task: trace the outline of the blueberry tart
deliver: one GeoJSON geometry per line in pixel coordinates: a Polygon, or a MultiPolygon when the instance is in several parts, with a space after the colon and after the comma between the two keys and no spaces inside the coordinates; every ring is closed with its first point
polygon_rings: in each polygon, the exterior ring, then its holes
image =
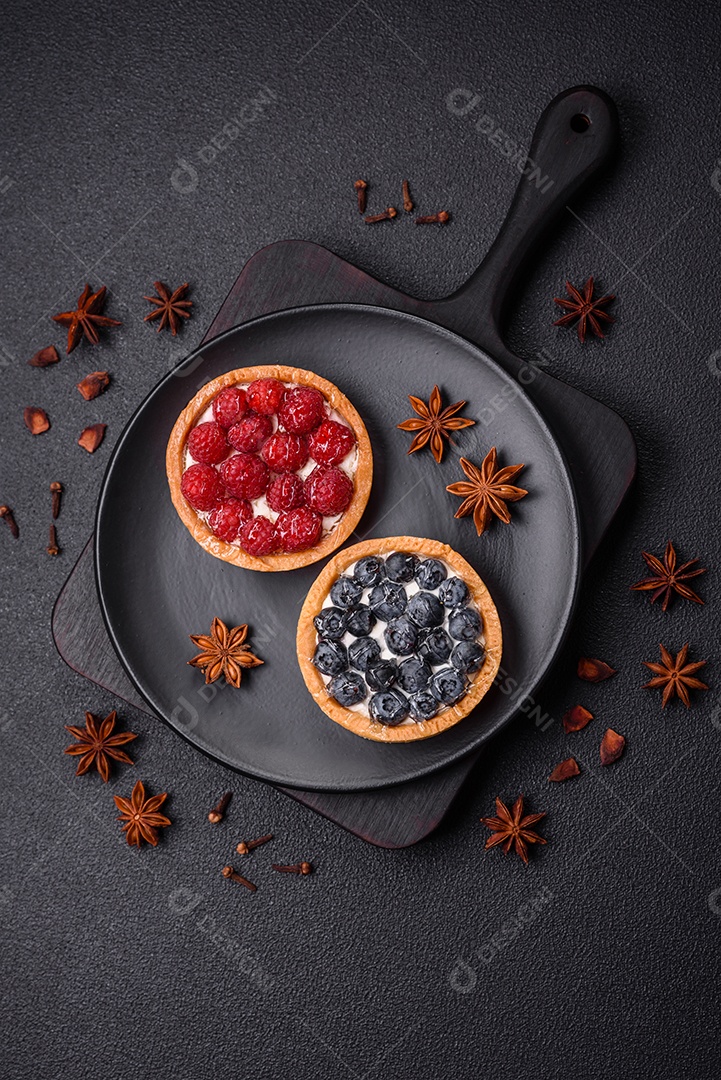
{"type": "Polygon", "coordinates": [[[405,742],[428,738],[456,724],[472,711],[492,685],[499,669],[503,639],[498,614],[487,588],[470,565],[456,551],[437,541],[405,536],[364,541],[336,554],[316,579],[302,607],[297,632],[298,659],[307,688],[321,708],[331,719],[364,738],[382,742],[405,742]]]}
{"type": "MultiPolygon", "coordinates": [[[[372,452],[366,429],[356,409],[335,385],[307,370],[277,365],[233,370],[207,383],[192,399],[174,425],[167,448],[166,465],[172,501],[183,523],[204,550],[231,564],[262,571],[283,571],[305,566],[328,556],[351,535],[364,511],[372,483],[372,452]]],[[[360,582],[338,586],[339,608],[351,609],[360,582]]]]}

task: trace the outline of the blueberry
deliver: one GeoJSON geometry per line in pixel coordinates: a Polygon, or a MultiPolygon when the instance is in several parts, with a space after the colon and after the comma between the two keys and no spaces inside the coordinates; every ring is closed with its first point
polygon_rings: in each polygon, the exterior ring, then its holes
{"type": "Polygon", "coordinates": [[[465,582],[461,578],[453,577],[443,582],[439,589],[439,596],[443,605],[449,608],[461,607],[469,602],[470,597],[468,588],[465,582]]]}
{"type": "Polygon", "coordinates": [[[373,587],[385,577],[385,567],[382,559],[375,556],[366,556],[358,561],[355,566],[353,572],[353,578],[365,588],[373,587]]]}
{"type": "Polygon", "coordinates": [[[438,702],[447,705],[452,705],[465,695],[467,687],[467,682],[463,675],[453,668],[443,668],[433,675],[429,684],[429,690],[438,702]]]}
{"type": "Polygon", "coordinates": [[[330,595],[333,604],[342,609],[348,609],[353,607],[359,603],[362,597],[362,586],[356,581],[346,576],[342,576],[331,586],[330,595]]]}
{"type": "Polygon", "coordinates": [[[470,673],[478,671],[482,666],[485,656],[485,650],[477,641],[460,641],[453,649],[451,656],[451,664],[459,671],[465,673],[470,673]]]}
{"type": "Polygon", "coordinates": [[[360,605],[348,612],[346,628],[349,633],[356,637],[368,635],[376,623],[376,619],[370,608],[365,605],[360,605]]]}
{"type": "Polygon", "coordinates": [[[406,656],[414,652],[417,642],[418,630],[408,618],[402,616],[388,623],[384,633],[385,641],[389,651],[397,655],[406,656]]]}
{"type": "Polygon", "coordinates": [[[418,561],[416,556],[412,554],[401,552],[395,552],[386,558],[385,567],[386,575],[392,581],[406,583],[412,581],[418,561]]]}
{"type": "Polygon", "coordinates": [[[424,689],[432,675],[432,670],[429,664],[418,656],[412,656],[402,662],[399,666],[397,679],[398,687],[410,694],[417,693],[424,689]]]}
{"type": "Polygon", "coordinates": [[[431,592],[418,592],[409,601],[406,610],[406,614],[419,628],[426,628],[440,626],[444,619],[444,610],[440,600],[431,592]]]}
{"type": "Polygon", "coordinates": [[[358,637],[348,646],[348,653],[350,665],[360,671],[365,671],[371,663],[379,659],[381,651],[381,647],[378,641],[371,637],[358,637]]]}
{"type": "Polygon", "coordinates": [[[347,612],[343,611],[336,607],[325,607],[321,611],[314,619],[314,624],[317,631],[322,638],[334,640],[340,640],[345,633],[348,616],[347,612]]]}
{"type": "Polygon", "coordinates": [[[368,687],[373,691],[384,691],[389,689],[396,680],[398,668],[395,660],[381,660],[371,664],[366,670],[365,676],[368,687]]]}
{"type": "Polygon", "coordinates": [[[479,612],[472,608],[460,608],[452,612],[449,618],[448,628],[451,636],[457,640],[472,641],[480,635],[482,628],[479,612]]]}
{"type": "Polygon", "coordinates": [[[313,662],[317,669],[327,676],[337,675],[346,670],[348,666],[348,659],[346,647],[337,641],[329,640],[320,640],[317,645],[313,658],[313,662]]]}
{"type": "Polygon", "coordinates": [[[369,711],[372,718],[384,724],[391,726],[398,725],[409,714],[409,703],[405,695],[395,689],[377,693],[372,696],[369,703],[369,711]]]}
{"type": "Polygon", "coordinates": [[[419,637],[418,654],[430,663],[434,665],[446,662],[451,654],[453,644],[449,636],[441,626],[422,631],[419,637]]]}
{"type": "Polygon", "coordinates": [[[419,721],[430,720],[436,715],[439,709],[439,703],[429,690],[425,689],[411,697],[409,702],[410,708],[410,715],[414,720],[419,721]]]}
{"type": "Polygon", "coordinates": [[[359,703],[367,697],[367,690],[363,676],[356,672],[345,672],[335,676],[328,685],[328,690],[339,704],[345,707],[350,707],[359,703]]]}
{"type": "Polygon", "coordinates": [[[415,575],[415,579],[420,589],[435,591],[446,578],[447,574],[446,567],[440,560],[429,558],[420,562],[416,568],[415,575]]]}
{"type": "Polygon", "coordinates": [[[384,579],[378,585],[373,588],[369,598],[370,607],[376,617],[388,622],[400,616],[406,608],[407,602],[406,592],[402,585],[384,579]]]}

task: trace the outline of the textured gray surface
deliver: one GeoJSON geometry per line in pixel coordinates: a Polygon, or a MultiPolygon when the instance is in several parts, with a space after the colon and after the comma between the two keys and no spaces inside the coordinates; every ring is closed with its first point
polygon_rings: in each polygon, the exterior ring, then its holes
{"type": "Polygon", "coordinates": [[[191,5],[14,9],[4,24],[3,156],[0,162],[2,361],[0,497],[16,508],[21,540],[2,534],[2,654],[0,910],[3,967],[1,1074],[13,1077],[395,1076],[716,1077],[719,891],[717,778],[719,753],[716,454],[719,393],[716,261],[721,210],[716,109],[718,16],[615,2],[596,12],[570,6],[445,5],[441,11],[361,3],[355,5],[229,6],[201,15],[191,5]],[[259,784],[231,777],[151,719],[124,709],[124,723],[138,733],[135,770],[120,768],[105,789],[97,777],[74,779],[64,726],[114,703],[63,666],[48,632],[51,604],[90,530],[96,492],[114,439],[147,389],[198,341],[245,259],[262,244],[291,235],[316,240],[400,287],[428,296],[446,293],[464,279],[496,233],[517,174],[473,122],[483,112],[523,145],[540,110],[559,89],[583,81],[601,85],[619,104],[624,145],[616,169],[571,210],[520,291],[508,337],[520,355],[545,357],[550,371],[615,407],[632,425],[641,458],[637,487],[585,581],[574,637],[541,703],[553,719],[578,700],[598,714],[583,733],[565,737],[558,719],[543,732],[521,719],[497,741],[445,827],[421,847],[394,854],[372,849],[259,784]],[[676,606],[665,615],[626,587],[644,573],[638,550],[661,551],[668,537],[712,569],[698,584],[707,607],[676,606]],[[23,364],[37,348],[63,339],[48,314],[71,306],[86,280],[109,287],[108,311],[125,325],[44,372],[23,364]],[[527,869],[497,852],[485,855],[478,817],[521,790],[548,815],[544,830],[550,841],[527,869]],[[447,230],[365,229],[349,209],[349,187],[359,174],[374,181],[374,207],[395,198],[397,178],[408,174],[423,210],[448,205],[456,219],[447,230]],[[610,338],[580,347],[572,334],[553,330],[551,296],[590,273],[619,297],[610,338]],[[111,793],[127,794],[137,772],[153,791],[168,790],[172,826],[156,851],[132,852],[121,843],[111,793]],[[659,641],[709,659],[708,683],[689,713],[639,689],[659,641]],[[175,342],[143,325],[144,294],[155,277],[193,283],[194,318],[175,342]],[[271,829],[279,840],[252,857],[253,897],[218,874],[237,839],[271,829]],[[609,684],[587,688],[572,674],[579,651],[602,656],[621,670],[609,684]],[[49,483],[66,483],[58,560],[45,556],[49,483]],[[598,740],[607,725],[629,738],[624,761],[604,772],[596,765],[598,740]],[[79,398],[74,383],[97,367],[112,371],[113,388],[92,404],[79,398]],[[92,459],[74,444],[81,427],[98,419],[110,424],[105,444],[92,459]],[[555,788],[545,782],[551,767],[572,752],[585,765],[583,777],[555,788]],[[269,861],[303,857],[318,862],[315,878],[275,877],[269,861]],[[227,823],[214,830],[203,816],[228,782],[236,792],[227,823]],[[47,407],[54,427],[33,440],[22,426],[22,407],[47,407]],[[452,116],[444,100],[458,86],[481,95],[474,114],[452,116]],[[170,184],[179,158],[194,164],[198,186],[183,193],[170,184]],[[266,85],[278,100],[241,114],[266,85]],[[215,136],[228,143],[210,163],[199,156],[215,136]],[[233,139],[222,128],[242,114],[247,126],[233,139]]]}

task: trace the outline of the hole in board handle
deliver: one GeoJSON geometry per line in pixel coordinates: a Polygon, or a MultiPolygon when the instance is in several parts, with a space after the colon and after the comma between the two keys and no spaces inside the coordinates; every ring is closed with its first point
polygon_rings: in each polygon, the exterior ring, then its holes
{"type": "Polygon", "coordinates": [[[585,114],[579,113],[573,116],[570,121],[571,129],[576,133],[581,134],[588,130],[591,124],[590,119],[585,114]]]}

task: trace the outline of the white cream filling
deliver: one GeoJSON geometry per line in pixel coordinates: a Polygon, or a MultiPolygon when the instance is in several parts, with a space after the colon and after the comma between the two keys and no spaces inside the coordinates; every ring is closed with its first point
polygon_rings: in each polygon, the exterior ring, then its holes
{"type": "MultiPolygon", "coordinates": [[[[377,618],[368,636],[379,642],[381,647],[380,660],[395,660],[399,665],[408,657],[400,657],[390,651],[385,642],[384,633],[388,623],[377,618]]],[[[402,583],[409,601],[416,593],[423,591],[438,595],[438,589],[422,589],[413,578],[409,583],[402,583]]],[[[374,692],[368,688],[368,696],[356,705],[342,707],[369,717],[369,701],[374,692]]],[[[450,658],[444,662],[434,663],[428,658],[427,661],[433,673],[451,666],[450,658]]],[[[443,606],[444,618],[440,626],[451,637],[448,628],[450,616],[453,609],[443,606]]],[[[373,586],[364,588],[359,603],[368,606],[373,586]]],[[[347,647],[358,638],[346,631],[339,642],[347,647]]],[[[459,577],[457,573],[445,560],[437,559],[445,567],[448,577],[459,577]]],[[[335,606],[328,591],[322,605],[322,609],[335,606]]],[[[408,716],[398,726],[417,724],[422,725],[423,721],[417,721],[408,716]]],[[[353,562],[345,570],[342,576],[352,577],[357,562],[353,562]]],[[[485,635],[483,631],[476,640],[485,650],[485,635]]],[[[327,689],[333,677],[320,673],[327,689]]],[[[436,715],[440,716],[454,706],[442,705],[436,715]]],[[[465,606],[477,611],[482,616],[476,605],[472,601],[465,606]]],[[[452,637],[453,646],[459,643],[452,637]]],[[[419,555],[421,561],[426,557],[419,555]]],[[[320,641],[320,634],[315,638],[320,641]]],[[[364,672],[357,672],[363,676],[364,672]]]]}
{"type": "MultiPolygon", "coordinates": [[[[265,516],[275,523],[279,515],[268,506],[265,494],[250,501],[254,516],[265,516]]],[[[337,466],[353,480],[358,466],[358,448],[356,443],[349,453],[337,466]]],[[[323,537],[334,530],[343,517],[343,513],[332,516],[323,516],[323,537]]],[[[336,410],[329,407],[326,399],[326,418],[350,427],[344,417],[336,410]]],[[[214,421],[212,401],[196,422],[195,427],[203,423],[214,421]]],[[[304,480],[318,464],[310,457],[305,466],[295,474],[304,480]]],[[[183,472],[192,465],[197,463],[188,450],[186,442],[183,472]]],[[[195,511],[200,519],[207,523],[210,512],[195,511]]],[[[278,428],[278,419],[276,414],[269,417],[273,425],[273,434],[278,428]]],[[[289,389],[301,385],[287,381],[284,385],[289,389]]],[[[238,453],[232,446],[227,461],[238,453]]],[[[242,389],[248,388],[249,383],[240,383],[236,386],[242,389]]],[[[240,547],[239,539],[231,542],[232,546],[240,547]]]]}

